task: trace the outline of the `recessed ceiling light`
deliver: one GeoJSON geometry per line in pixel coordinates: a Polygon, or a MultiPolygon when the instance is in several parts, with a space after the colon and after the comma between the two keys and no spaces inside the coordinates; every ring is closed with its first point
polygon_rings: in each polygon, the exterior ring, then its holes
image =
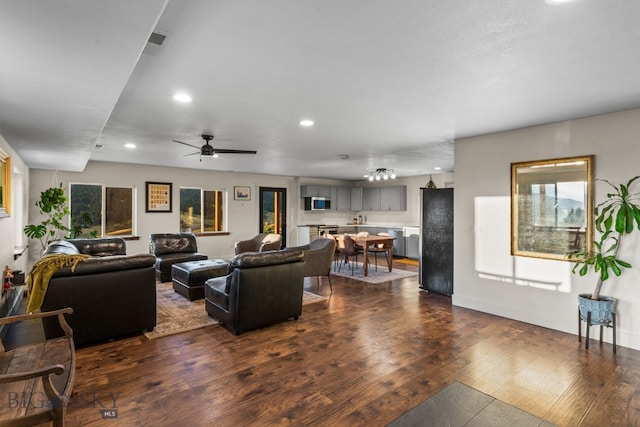
{"type": "Polygon", "coordinates": [[[300,121],[299,124],[304,127],[309,127],[314,125],[314,121],[309,119],[304,119],[300,121]]]}
{"type": "Polygon", "coordinates": [[[132,149],[136,148],[136,145],[133,143],[125,143],[124,146],[125,148],[132,149]]]}
{"type": "Polygon", "coordinates": [[[191,96],[185,93],[176,93],[175,95],[174,93],[173,99],[178,102],[185,103],[191,102],[192,100],[191,96]]]}
{"type": "Polygon", "coordinates": [[[437,171],[441,170],[441,167],[435,167],[434,170],[438,170],[437,171]]]}
{"type": "Polygon", "coordinates": [[[546,3],[552,5],[557,5],[571,2],[572,0],[545,0],[546,3]]]}

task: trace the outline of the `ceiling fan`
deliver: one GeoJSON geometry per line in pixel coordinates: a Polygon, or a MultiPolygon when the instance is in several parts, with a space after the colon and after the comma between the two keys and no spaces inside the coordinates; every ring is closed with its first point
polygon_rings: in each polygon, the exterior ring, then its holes
{"type": "Polygon", "coordinates": [[[209,134],[203,133],[201,136],[205,143],[204,145],[200,147],[177,140],[173,140],[173,142],[189,146],[200,150],[198,152],[190,153],[185,156],[195,155],[199,155],[201,156],[200,160],[202,161],[202,156],[210,156],[216,158],[218,157],[218,154],[257,154],[257,151],[253,150],[225,149],[215,148],[209,144],[214,138],[214,134],[209,134]]]}

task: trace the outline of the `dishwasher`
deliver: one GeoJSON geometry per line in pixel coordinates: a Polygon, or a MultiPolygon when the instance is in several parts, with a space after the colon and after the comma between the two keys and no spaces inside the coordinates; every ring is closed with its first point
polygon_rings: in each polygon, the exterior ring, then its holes
{"type": "Polygon", "coordinates": [[[419,251],[420,231],[420,227],[404,227],[403,231],[405,239],[405,255],[407,258],[419,260],[419,251]]]}

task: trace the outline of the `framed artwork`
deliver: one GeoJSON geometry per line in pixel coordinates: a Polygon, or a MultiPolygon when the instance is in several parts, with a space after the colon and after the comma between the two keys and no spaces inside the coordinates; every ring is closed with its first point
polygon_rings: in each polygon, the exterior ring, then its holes
{"type": "Polygon", "coordinates": [[[172,183],[146,182],[146,212],[172,212],[172,183]]]}
{"type": "Polygon", "coordinates": [[[234,200],[248,201],[251,200],[251,188],[247,186],[234,186],[234,200]]]}
{"type": "Polygon", "coordinates": [[[11,185],[11,159],[5,152],[0,149],[0,218],[6,217],[10,215],[11,185]]]}
{"type": "Polygon", "coordinates": [[[576,157],[516,163],[511,163],[511,255],[571,261],[569,253],[576,250],[591,249],[593,238],[593,180],[594,156],[576,157]]]}

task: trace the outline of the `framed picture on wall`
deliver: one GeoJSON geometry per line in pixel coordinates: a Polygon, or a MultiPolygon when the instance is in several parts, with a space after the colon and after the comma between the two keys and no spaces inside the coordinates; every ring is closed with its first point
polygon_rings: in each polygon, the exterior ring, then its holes
{"type": "Polygon", "coordinates": [[[172,183],[146,182],[146,212],[172,212],[172,183]]]}
{"type": "Polygon", "coordinates": [[[239,200],[246,201],[251,200],[251,188],[247,186],[234,186],[234,200],[239,200]]]}

